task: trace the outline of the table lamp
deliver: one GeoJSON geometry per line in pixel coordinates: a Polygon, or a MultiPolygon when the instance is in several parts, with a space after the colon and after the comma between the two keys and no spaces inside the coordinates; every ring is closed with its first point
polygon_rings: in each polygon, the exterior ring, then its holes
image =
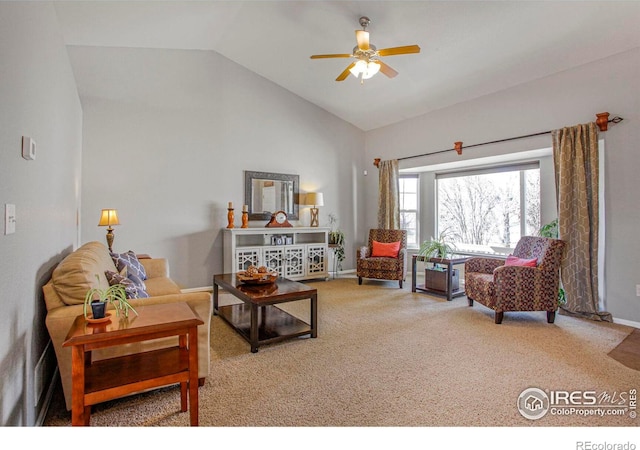
{"type": "Polygon", "coordinates": [[[310,209],[311,215],[311,222],[310,227],[318,227],[319,225],[318,210],[317,206],[323,206],[323,193],[307,193],[305,199],[305,204],[314,206],[310,209]]]}
{"type": "Polygon", "coordinates": [[[102,209],[101,215],[98,226],[108,226],[107,231],[106,237],[108,245],[109,251],[112,252],[112,246],[114,238],[113,230],[112,225],[119,225],[119,222],[117,214],[117,210],[113,209],[102,209]]]}

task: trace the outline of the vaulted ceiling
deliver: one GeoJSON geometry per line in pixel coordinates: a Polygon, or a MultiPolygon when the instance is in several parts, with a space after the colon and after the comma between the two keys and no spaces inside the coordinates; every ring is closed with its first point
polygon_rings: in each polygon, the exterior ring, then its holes
{"type": "Polygon", "coordinates": [[[640,46],[640,2],[631,1],[248,1],[128,1],[110,2],[88,1],[54,2],[66,45],[138,48],[212,50],[364,130],[370,130],[569,69],[640,46]],[[343,58],[310,60],[311,54],[352,53],[360,16],[370,17],[370,40],[378,49],[414,44],[421,46],[420,54],[388,56],[382,59],[400,73],[392,80],[380,73],[362,84],[352,76],[341,82],[334,81],[352,60],[343,58]]]}

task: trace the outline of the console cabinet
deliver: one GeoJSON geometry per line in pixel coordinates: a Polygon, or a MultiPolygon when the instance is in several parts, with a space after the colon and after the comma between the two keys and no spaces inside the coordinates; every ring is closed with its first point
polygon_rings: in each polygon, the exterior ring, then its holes
{"type": "Polygon", "coordinates": [[[319,227],[294,227],[290,228],[243,228],[223,229],[223,247],[224,273],[234,273],[245,270],[251,265],[259,266],[265,266],[279,273],[282,277],[293,280],[298,280],[328,277],[328,240],[329,228],[319,227]]]}

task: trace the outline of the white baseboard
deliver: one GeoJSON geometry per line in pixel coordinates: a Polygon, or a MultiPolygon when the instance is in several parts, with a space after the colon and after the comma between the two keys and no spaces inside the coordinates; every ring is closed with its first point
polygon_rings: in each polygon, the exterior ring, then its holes
{"type": "Polygon", "coordinates": [[[205,287],[200,287],[184,289],[181,289],[181,293],[185,293],[202,292],[210,292],[214,289],[213,288],[212,286],[203,286],[205,287]]]}
{"type": "Polygon", "coordinates": [[[613,322],[617,324],[619,324],[629,326],[640,329],[640,322],[631,321],[624,319],[613,318],[613,322]]]}

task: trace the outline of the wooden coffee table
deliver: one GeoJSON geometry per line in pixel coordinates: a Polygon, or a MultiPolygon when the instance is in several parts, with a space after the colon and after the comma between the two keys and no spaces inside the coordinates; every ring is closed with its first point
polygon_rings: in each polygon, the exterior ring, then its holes
{"type": "Polygon", "coordinates": [[[135,307],[139,314],[130,313],[129,318],[117,317],[112,309],[110,321],[89,325],[82,314],[76,318],[62,346],[71,347],[72,357],[72,425],[90,425],[91,405],[158,387],[181,383],[181,410],[186,411],[189,405],[191,426],[198,426],[198,360],[197,327],[204,323],[186,303],[170,303],[135,307]],[[96,361],[91,360],[91,350],[160,338],[178,335],[178,346],[96,361]]]}
{"type": "Polygon", "coordinates": [[[317,338],[317,290],[301,283],[279,277],[275,283],[263,285],[249,285],[238,282],[234,274],[218,274],[213,276],[213,288],[214,315],[218,315],[228,323],[246,340],[250,343],[252,353],[256,353],[259,346],[309,334],[311,338],[317,338]],[[274,305],[292,301],[310,299],[310,324],[301,320],[274,305]],[[219,288],[220,287],[242,301],[242,303],[218,307],[219,288]]]}

